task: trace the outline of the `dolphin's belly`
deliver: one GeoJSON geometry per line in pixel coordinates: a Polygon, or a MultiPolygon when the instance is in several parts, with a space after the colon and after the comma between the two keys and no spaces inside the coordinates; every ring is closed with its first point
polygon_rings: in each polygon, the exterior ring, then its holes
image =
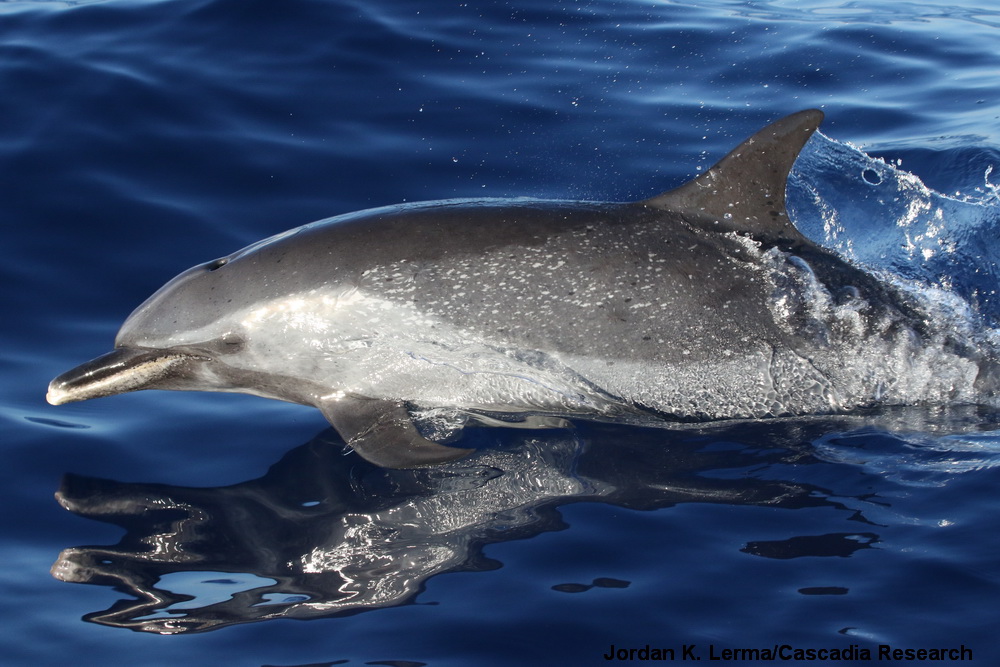
{"type": "Polygon", "coordinates": [[[610,415],[621,411],[620,403],[572,369],[539,352],[515,349],[499,350],[481,343],[465,340],[447,342],[404,339],[374,343],[366,355],[357,357],[351,370],[338,378],[337,387],[349,393],[394,400],[403,397],[421,407],[447,407],[472,411],[497,412],[529,412],[572,415],[610,415]]]}
{"type": "Polygon", "coordinates": [[[293,377],[313,389],[314,396],[293,396],[291,400],[316,403],[341,393],[390,400],[403,399],[422,407],[444,407],[493,412],[539,412],[559,414],[611,414],[620,410],[620,404],[557,358],[542,351],[520,347],[475,331],[463,330],[409,304],[395,302],[358,290],[333,296],[319,292],[274,300],[245,313],[242,323],[248,339],[247,351],[232,361],[239,371],[262,373],[275,377],[293,377]],[[299,342],[294,353],[276,354],[291,333],[299,342]]]}
{"type": "Polygon", "coordinates": [[[583,358],[573,360],[573,366],[599,386],[632,405],[663,415],[686,419],[751,418],[834,411],[840,409],[840,396],[829,380],[802,358],[786,350],[777,350],[758,342],[741,353],[687,364],[669,365],[642,363],[632,360],[608,361],[583,358]]]}

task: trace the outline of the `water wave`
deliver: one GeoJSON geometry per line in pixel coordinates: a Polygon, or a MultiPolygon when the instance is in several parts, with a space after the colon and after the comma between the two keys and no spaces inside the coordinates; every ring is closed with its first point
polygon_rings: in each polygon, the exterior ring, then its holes
{"type": "Polygon", "coordinates": [[[1000,298],[996,292],[1000,281],[1000,250],[994,240],[1000,235],[1000,198],[992,181],[994,164],[991,153],[982,154],[980,184],[971,190],[950,195],[943,194],[925,185],[918,176],[880,158],[871,157],[857,147],[817,135],[801,156],[789,184],[789,212],[799,228],[811,238],[868,267],[957,294],[990,322],[996,323],[1000,317],[1000,298]]]}

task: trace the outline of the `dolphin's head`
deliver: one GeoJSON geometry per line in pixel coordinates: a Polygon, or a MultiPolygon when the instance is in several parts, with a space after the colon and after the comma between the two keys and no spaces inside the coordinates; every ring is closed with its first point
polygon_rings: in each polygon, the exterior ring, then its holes
{"type": "Polygon", "coordinates": [[[232,260],[226,257],[193,267],[177,276],[152,295],[129,316],[117,334],[113,351],[60,375],[50,383],[47,395],[48,402],[55,405],[144,389],[194,389],[237,390],[223,372],[226,357],[238,353],[244,345],[244,338],[232,304],[239,295],[237,276],[223,276],[217,272],[232,260]]]}
{"type": "Polygon", "coordinates": [[[115,339],[115,349],[171,350],[179,354],[198,356],[216,356],[238,351],[244,339],[237,313],[253,295],[254,286],[246,281],[247,264],[254,261],[247,259],[234,262],[232,257],[223,257],[191,268],[175,277],[158,290],[130,314],[121,327],[115,339]]]}
{"type": "Polygon", "coordinates": [[[50,383],[46,400],[55,405],[144,389],[199,390],[239,392],[310,404],[318,391],[337,375],[345,363],[338,353],[340,338],[357,339],[357,333],[339,331],[345,297],[353,294],[367,262],[342,235],[345,226],[338,217],[286,231],[253,244],[230,255],[192,267],[166,283],[128,316],[116,336],[114,351],[60,375],[50,383]],[[290,343],[311,350],[324,349],[328,354],[295,355],[290,343]]]}

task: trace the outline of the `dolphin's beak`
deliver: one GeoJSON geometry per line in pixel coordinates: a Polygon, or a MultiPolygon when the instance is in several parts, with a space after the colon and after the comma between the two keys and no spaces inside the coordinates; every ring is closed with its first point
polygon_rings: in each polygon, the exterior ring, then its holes
{"type": "Polygon", "coordinates": [[[143,389],[158,388],[172,380],[185,375],[184,371],[190,362],[199,358],[192,355],[160,350],[119,348],[62,374],[49,383],[46,399],[50,404],[55,405],[124,393],[143,389]]]}

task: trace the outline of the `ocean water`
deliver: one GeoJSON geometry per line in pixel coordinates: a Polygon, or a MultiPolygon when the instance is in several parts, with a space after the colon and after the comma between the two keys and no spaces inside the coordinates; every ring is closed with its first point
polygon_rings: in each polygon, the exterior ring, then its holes
{"type": "Polygon", "coordinates": [[[0,1],[0,416],[3,424],[0,554],[0,663],[20,665],[597,665],[647,645],[678,662],[729,655],[731,664],[764,664],[745,649],[846,650],[856,664],[916,664],[879,649],[949,649],[982,665],[1000,660],[994,613],[1000,597],[1000,439],[995,409],[910,407],[855,415],[707,425],[682,431],[580,423],[572,431],[488,433],[492,445],[472,459],[421,471],[382,471],[348,454],[316,410],[236,395],[145,392],[52,408],[43,399],[50,378],[110,349],[117,327],[135,306],[177,272],[285,229],[343,212],[399,202],[460,197],[535,197],[623,201],[652,196],[699,173],[765,123],[802,108],[822,107],[827,119],[796,165],[788,195],[793,220],[811,238],[940,302],[956,319],[996,327],[1000,208],[1000,11],[984,0],[946,2],[740,1],[445,2],[369,0],[129,0],[60,2],[0,1]]]}

